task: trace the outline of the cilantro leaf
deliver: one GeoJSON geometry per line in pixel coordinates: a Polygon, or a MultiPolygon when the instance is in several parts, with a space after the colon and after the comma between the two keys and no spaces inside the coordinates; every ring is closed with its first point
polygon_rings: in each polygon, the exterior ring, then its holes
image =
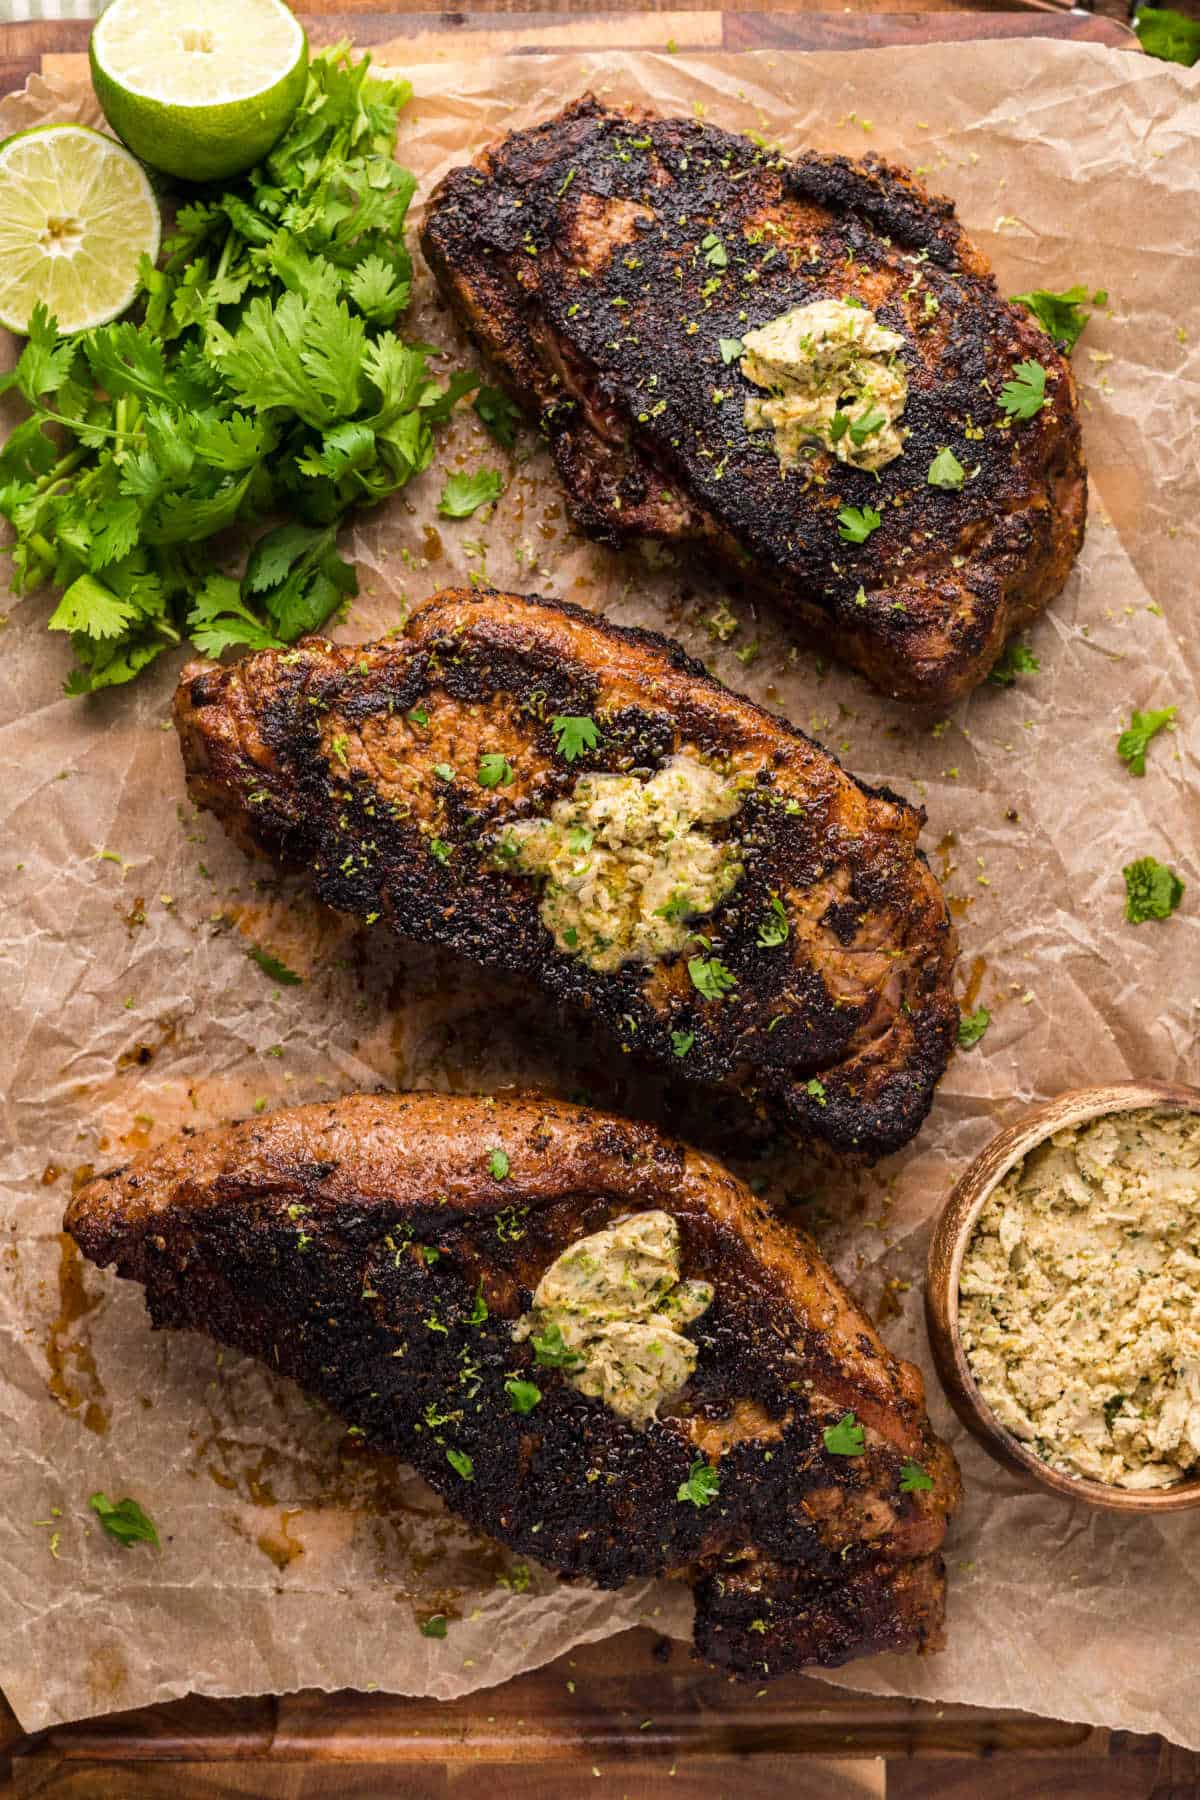
{"type": "Polygon", "coordinates": [[[677,1489],[677,1501],[690,1502],[699,1509],[708,1506],[718,1497],[720,1484],[718,1470],[702,1456],[692,1461],[687,1479],[677,1489]]]}
{"type": "Polygon", "coordinates": [[[868,505],[864,508],[844,507],[838,513],[839,536],[845,541],[853,543],[863,543],[882,523],[881,515],[868,505]]]}
{"type": "Polygon", "coordinates": [[[1004,650],[987,677],[988,681],[996,685],[1011,686],[1020,674],[1036,673],[1041,669],[1040,661],[1023,641],[1013,638],[1007,643],[1004,650]]]}
{"type": "Polygon", "coordinates": [[[991,1015],[987,1008],[982,1005],[971,1014],[961,1013],[957,1029],[957,1042],[961,1048],[971,1048],[982,1039],[991,1022],[991,1015]]]}
{"type": "Polygon", "coordinates": [[[932,1490],[934,1486],[933,1479],[920,1463],[907,1459],[901,1463],[900,1478],[900,1491],[907,1493],[932,1490]]]}
{"type": "Polygon", "coordinates": [[[772,894],[770,902],[770,910],[766,918],[757,928],[757,940],[760,946],[767,948],[777,947],[788,940],[790,929],[788,914],[778,894],[772,894]]]}
{"type": "Polygon", "coordinates": [[[483,385],[479,390],[473,403],[473,409],[492,437],[505,448],[512,449],[515,444],[517,431],[524,422],[524,417],[519,407],[499,388],[483,385]]]}
{"type": "MultiPolygon", "coordinates": [[[[1089,300],[1089,290],[1080,284],[1059,292],[1041,289],[1011,296],[1012,302],[1023,306],[1032,314],[1050,337],[1063,344],[1070,355],[1092,314],[1081,310],[1081,305],[1089,300]]],[[[1092,304],[1102,304],[1098,293],[1092,296],[1092,304]]]]}
{"type": "Polygon", "coordinates": [[[824,1428],[823,1437],[825,1448],[832,1454],[847,1457],[853,1457],[863,1454],[865,1446],[864,1428],[858,1423],[852,1410],[844,1413],[836,1424],[824,1428]]]}
{"type": "Polygon", "coordinates": [[[454,519],[470,517],[482,506],[493,504],[499,497],[503,489],[503,478],[497,470],[482,469],[473,474],[455,473],[447,477],[437,508],[439,515],[454,519]]]}
{"type": "Polygon", "coordinates": [[[127,1497],[119,1502],[114,1502],[101,1491],[90,1495],[88,1504],[97,1515],[106,1533],[124,1546],[129,1547],[138,1542],[148,1542],[157,1548],[161,1547],[156,1527],[137,1501],[127,1497]]]}
{"type": "Polygon", "coordinates": [[[942,447],[929,466],[926,484],[947,490],[961,490],[965,477],[964,467],[949,447],[942,447]]]}
{"type": "Polygon", "coordinates": [[[584,1360],[583,1355],[567,1346],[558,1323],[550,1322],[540,1335],[534,1334],[531,1339],[537,1364],[545,1367],[570,1369],[579,1366],[584,1360]]]}
{"type": "Polygon", "coordinates": [[[446,1459],[463,1481],[472,1481],[474,1477],[473,1459],[466,1453],[449,1447],[446,1451],[446,1459]]]}
{"type": "Polygon", "coordinates": [[[551,728],[555,736],[557,752],[571,763],[585,752],[596,748],[602,737],[594,721],[589,716],[572,716],[560,715],[552,717],[551,728]]]}
{"type": "Polygon", "coordinates": [[[737,977],[716,957],[693,957],[687,962],[688,972],[694,986],[706,999],[716,1000],[724,998],[737,984],[737,977]]]}
{"type": "Polygon", "coordinates": [[[855,445],[861,447],[867,438],[883,427],[887,422],[886,416],[882,411],[872,410],[858,419],[849,422],[848,426],[850,438],[855,445]]]}
{"type": "Polygon", "coordinates": [[[1014,366],[1012,378],[1002,387],[999,404],[1001,408],[1009,417],[1028,421],[1049,401],[1045,389],[1047,370],[1037,361],[1024,361],[1014,366]]]}
{"type": "Polygon", "coordinates": [[[1134,15],[1134,28],[1145,52],[1154,57],[1192,68],[1200,58],[1200,20],[1186,16],[1172,9],[1143,7],[1134,15]]]}
{"type": "Polygon", "coordinates": [[[809,1096],[817,1101],[819,1105],[823,1107],[827,1105],[827,1096],[825,1087],[819,1078],[813,1077],[805,1085],[805,1091],[809,1096]]]}
{"type": "Polygon", "coordinates": [[[741,357],[744,352],[744,345],[742,339],[721,337],[717,340],[722,362],[727,365],[741,357]]]}
{"type": "Polygon", "coordinates": [[[205,655],[216,657],[234,647],[255,650],[280,647],[280,641],[269,632],[241,599],[239,585],[231,578],[221,575],[210,575],[196,596],[187,616],[187,626],[192,643],[205,655]]]}
{"type": "Polygon", "coordinates": [[[671,1036],[672,1050],[675,1057],[681,1060],[688,1055],[695,1042],[695,1032],[672,1031],[671,1036]]]}
{"type": "Polygon", "coordinates": [[[492,1150],[488,1158],[487,1168],[490,1175],[497,1181],[502,1181],[508,1177],[510,1170],[510,1159],[503,1149],[497,1148],[492,1150]]]}
{"type": "Polygon", "coordinates": [[[247,951],[248,956],[261,968],[264,973],[279,984],[284,986],[299,985],[303,983],[303,978],[271,953],[256,944],[251,944],[247,951]]]}
{"type": "Polygon", "coordinates": [[[517,1414],[527,1414],[537,1406],[543,1397],[541,1390],[532,1382],[515,1377],[506,1379],[504,1386],[509,1397],[510,1409],[517,1414]]]}
{"type": "Polygon", "coordinates": [[[1118,737],[1116,748],[1118,756],[1126,763],[1133,775],[1144,776],[1146,753],[1150,741],[1176,717],[1176,707],[1170,706],[1145,712],[1133,711],[1130,724],[1118,737]]]}
{"type": "Polygon", "coordinates": [[[489,788],[511,784],[514,778],[514,771],[511,763],[502,753],[490,752],[480,756],[476,779],[480,787],[489,788]]]}
{"type": "Polygon", "coordinates": [[[480,1324],[486,1322],[489,1316],[489,1309],[482,1290],[482,1278],[480,1278],[474,1297],[471,1311],[467,1316],[467,1322],[471,1324],[480,1324]]]}
{"type": "Polygon", "coordinates": [[[1186,887],[1171,869],[1149,856],[1138,859],[1123,869],[1126,891],[1125,917],[1131,923],[1166,919],[1177,909],[1186,887]]]}
{"type": "Polygon", "coordinates": [[[353,269],[349,277],[348,290],[350,298],[358,309],[372,324],[388,325],[409,303],[412,285],[410,279],[401,277],[382,255],[369,254],[353,269]]]}
{"type": "Polygon", "coordinates": [[[136,608],[121,598],[91,574],[82,574],[65,590],[57,607],[47,623],[50,630],[78,633],[97,640],[119,638],[136,617],[136,608]]]}
{"type": "Polygon", "coordinates": [[[419,1627],[421,1634],[427,1638],[434,1639],[445,1639],[447,1635],[448,1623],[445,1614],[437,1613],[422,1621],[419,1627]]]}

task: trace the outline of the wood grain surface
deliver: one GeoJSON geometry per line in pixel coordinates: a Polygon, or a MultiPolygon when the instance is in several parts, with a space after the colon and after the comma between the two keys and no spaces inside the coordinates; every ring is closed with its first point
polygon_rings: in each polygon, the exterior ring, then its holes
{"type": "MultiPolygon", "coordinates": [[[[1149,1739],[1003,1711],[874,1698],[798,1677],[757,1692],[738,1688],[692,1662],[686,1647],[638,1630],[573,1653],[539,1670],[453,1703],[352,1693],[214,1700],[195,1697],[25,1736],[0,1695],[0,1797],[7,1800],[182,1800],[447,1800],[483,1793],[487,1800],[567,1799],[600,1793],[657,1800],[979,1800],[1200,1800],[1200,1757],[1149,1739]]],[[[313,0],[304,10],[314,44],[351,36],[362,46],[405,37],[414,61],[562,47],[821,50],[1048,35],[1136,48],[1122,0],[1101,0],[1095,14],[1042,3],[958,11],[950,0],[851,1],[837,12],[775,10],[771,0],[749,0],[735,13],[676,0],[647,10],[566,0],[542,12],[505,0],[469,12],[432,12],[403,0],[313,0]]],[[[35,71],[81,72],[89,25],[64,21],[0,25],[0,93],[17,88],[35,71]]]]}

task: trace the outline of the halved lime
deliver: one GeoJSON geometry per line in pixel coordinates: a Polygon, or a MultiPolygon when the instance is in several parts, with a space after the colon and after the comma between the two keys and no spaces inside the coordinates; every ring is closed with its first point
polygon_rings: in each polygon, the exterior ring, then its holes
{"type": "Polygon", "coordinates": [[[95,26],[89,43],[94,88],[110,125],[138,156],[155,168],[191,181],[223,180],[246,169],[262,158],[287,128],[304,94],[308,53],[304,30],[281,0],[115,0],[95,26]]]}
{"type": "Polygon", "coordinates": [[[127,308],[137,292],[139,255],[157,258],[161,226],[159,210],[144,170],[132,155],[110,137],[78,124],[35,126],[0,143],[0,325],[24,333],[36,304],[43,301],[63,332],[74,332],[111,320],[127,308]]]}

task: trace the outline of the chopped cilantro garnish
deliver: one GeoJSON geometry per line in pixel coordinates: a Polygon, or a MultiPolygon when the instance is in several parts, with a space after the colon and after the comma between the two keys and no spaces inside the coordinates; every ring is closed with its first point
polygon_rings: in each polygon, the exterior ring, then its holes
{"type": "Polygon", "coordinates": [[[853,543],[862,543],[882,524],[881,515],[868,505],[864,508],[844,507],[838,513],[839,536],[845,541],[853,543]]]}
{"type": "Polygon", "coordinates": [[[510,1169],[510,1160],[506,1152],[500,1147],[492,1150],[489,1156],[487,1165],[488,1171],[495,1180],[502,1181],[508,1177],[510,1169]]]}
{"type": "Polygon", "coordinates": [[[422,1622],[419,1628],[422,1635],[432,1639],[444,1639],[447,1634],[448,1621],[445,1615],[438,1613],[431,1616],[422,1622]]]}
{"type": "Polygon", "coordinates": [[[757,940],[760,946],[768,948],[781,945],[788,940],[790,928],[787,912],[778,894],[772,894],[770,902],[770,910],[767,916],[759,925],[757,931],[757,940]]]}
{"type": "Polygon", "coordinates": [[[558,1323],[550,1322],[541,1335],[534,1334],[531,1340],[537,1364],[551,1368],[574,1368],[583,1362],[583,1355],[567,1346],[558,1323]]]}
{"type": "Polygon", "coordinates": [[[512,1411],[519,1414],[528,1414],[543,1398],[541,1390],[532,1382],[517,1378],[508,1378],[504,1384],[512,1411]]]}
{"type": "Polygon", "coordinates": [[[827,1103],[827,1096],[825,1087],[819,1079],[814,1077],[805,1084],[805,1091],[809,1096],[817,1101],[820,1106],[825,1107],[827,1103]]]}
{"type": "Polygon", "coordinates": [[[482,469],[472,474],[461,472],[448,476],[438,503],[438,514],[455,519],[470,517],[481,507],[495,502],[503,490],[503,478],[497,470],[482,469]]]}
{"type": "Polygon", "coordinates": [[[701,1456],[692,1461],[687,1479],[677,1489],[677,1501],[690,1502],[698,1508],[706,1507],[717,1498],[720,1484],[718,1470],[701,1456]]]}
{"type": "Polygon", "coordinates": [[[739,358],[743,353],[744,348],[743,341],[739,338],[728,338],[722,337],[717,341],[723,363],[727,365],[739,358]]]}
{"type": "Polygon", "coordinates": [[[971,1014],[961,1013],[957,1029],[957,1042],[961,1048],[970,1048],[977,1044],[983,1037],[991,1022],[991,1015],[987,1008],[982,1005],[971,1014]]]}
{"type": "Polygon", "coordinates": [[[675,1057],[681,1059],[687,1056],[695,1042],[695,1032],[673,1031],[671,1035],[672,1050],[675,1057]]]}
{"type": "Polygon", "coordinates": [[[148,1542],[157,1547],[161,1547],[157,1532],[153,1523],[137,1501],[128,1497],[114,1503],[102,1491],[90,1495],[88,1504],[96,1513],[106,1533],[128,1548],[137,1542],[148,1542]]]}
{"type": "Polygon", "coordinates": [[[432,837],[429,842],[430,854],[441,864],[446,865],[453,853],[453,845],[438,837],[432,837]]]}
{"type": "Polygon", "coordinates": [[[988,681],[996,685],[1011,686],[1019,675],[1037,673],[1041,668],[1040,662],[1026,643],[1014,638],[1007,643],[1004,650],[987,677],[988,681]]]}
{"type": "Polygon", "coordinates": [[[480,1279],[474,1296],[471,1310],[467,1317],[467,1322],[471,1324],[480,1324],[486,1321],[489,1315],[489,1309],[482,1291],[482,1280],[480,1279]]]}
{"type": "Polygon", "coordinates": [[[507,449],[514,446],[516,433],[523,422],[523,416],[520,410],[502,390],[485,384],[479,390],[473,404],[475,412],[494,439],[507,449]]]}
{"type": "Polygon", "coordinates": [[[465,1481],[471,1481],[474,1477],[473,1460],[467,1453],[449,1447],[446,1451],[446,1459],[458,1475],[465,1481]]]}
{"type": "Polygon", "coordinates": [[[723,244],[715,233],[709,232],[701,241],[701,248],[705,254],[705,259],[708,265],[718,268],[725,268],[728,264],[728,254],[723,244]]]}
{"type": "Polygon", "coordinates": [[[439,763],[434,766],[434,772],[437,777],[444,782],[449,783],[453,782],[455,778],[455,770],[451,765],[444,763],[439,763]]]}
{"type": "Polygon", "coordinates": [[[1124,867],[1123,871],[1126,887],[1125,916],[1130,923],[1138,923],[1153,919],[1162,920],[1170,916],[1178,906],[1186,887],[1172,870],[1152,857],[1144,857],[1124,867]]]}
{"type": "Polygon", "coordinates": [[[913,1460],[906,1460],[902,1462],[900,1474],[900,1491],[907,1493],[932,1490],[934,1486],[933,1480],[923,1466],[913,1460]]]}
{"type": "Polygon", "coordinates": [[[272,979],[281,985],[301,985],[304,979],[278,958],[258,945],[250,945],[246,954],[272,979]]]}
{"type": "Polygon", "coordinates": [[[1144,776],[1146,752],[1151,740],[1174,719],[1177,710],[1173,705],[1164,708],[1145,712],[1133,711],[1130,725],[1118,736],[1116,748],[1118,756],[1126,763],[1133,775],[1144,776]]]}
{"type": "Polygon", "coordinates": [[[485,753],[480,758],[477,774],[477,783],[484,788],[494,788],[501,785],[508,785],[515,779],[512,765],[502,753],[485,753]]]}
{"type": "Polygon", "coordinates": [[[835,1425],[826,1427],[823,1432],[824,1446],[831,1454],[848,1457],[862,1455],[865,1445],[864,1429],[857,1421],[853,1411],[847,1411],[835,1425]]]}
{"type": "Polygon", "coordinates": [[[593,719],[588,716],[559,715],[552,718],[551,727],[556,739],[556,749],[567,761],[572,762],[586,751],[596,748],[600,741],[601,735],[593,719]]]}
{"type": "Polygon", "coordinates": [[[408,721],[421,727],[427,727],[429,720],[428,711],[423,707],[414,707],[407,715],[408,721]]]}
{"type": "Polygon", "coordinates": [[[942,447],[929,466],[927,477],[927,484],[947,490],[958,490],[962,488],[965,476],[964,467],[949,447],[942,447]]]}
{"type": "Polygon", "coordinates": [[[737,977],[715,957],[703,958],[695,957],[688,960],[688,972],[694,986],[705,998],[713,1000],[721,999],[737,985],[737,977]]]}
{"type": "Polygon", "coordinates": [[[1136,12],[1133,23],[1143,49],[1148,55],[1189,67],[1194,66],[1200,58],[1200,21],[1172,9],[1142,7],[1136,12]]]}
{"type": "Polygon", "coordinates": [[[1012,378],[1002,387],[999,404],[1007,416],[1028,421],[1048,402],[1045,391],[1046,369],[1038,361],[1026,361],[1015,365],[1012,378]]]}
{"type": "Polygon", "coordinates": [[[861,447],[867,438],[882,428],[887,422],[886,416],[882,411],[874,410],[860,418],[849,423],[849,435],[854,444],[861,447]]]}
{"type": "MultiPolygon", "coordinates": [[[[1050,337],[1064,344],[1068,355],[1073,349],[1092,314],[1081,310],[1081,305],[1089,300],[1089,290],[1080,284],[1060,292],[1038,289],[1011,297],[1013,303],[1024,306],[1037,320],[1050,337]]],[[[1091,304],[1100,305],[1108,298],[1101,289],[1091,295],[1091,304]]]]}

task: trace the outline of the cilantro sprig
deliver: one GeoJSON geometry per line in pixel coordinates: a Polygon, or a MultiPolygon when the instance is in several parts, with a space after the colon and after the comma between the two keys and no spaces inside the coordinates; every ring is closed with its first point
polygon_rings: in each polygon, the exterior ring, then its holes
{"type": "Polygon", "coordinates": [[[128,1497],[116,1503],[101,1491],[89,1496],[89,1505],[96,1513],[106,1533],[127,1548],[138,1542],[147,1542],[159,1549],[160,1542],[155,1525],[137,1501],[128,1497]]]}
{"type": "Polygon", "coordinates": [[[1135,709],[1132,713],[1130,725],[1119,734],[1116,746],[1117,754],[1134,776],[1142,777],[1145,773],[1147,749],[1152,739],[1175,719],[1176,711],[1174,705],[1142,712],[1135,709]]]}
{"type": "Polygon", "coordinates": [[[690,1502],[699,1509],[710,1505],[718,1497],[720,1484],[718,1470],[703,1457],[697,1457],[690,1466],[687,1479],[677,1488],[677,1501],[690,1502]]]}
{"type": "Polygon", "coordinates": [[[1136,860],[1122,869],[1126,890],[1125,918],[1135,924],[1151,920],[1165,920],[1179,907],[1186,886],[1171,869],[1150,855],[1136,860]]]}
{"type": "Polygon", "coordinates": [[[1008,417],[1024,421],[1032,419],[1048,401],[1045,388],[1047,370],[1037,361],[1029,360],[1014,365],[1011,379],[1002,386],[999,405],[1008,417]]]}
{"type": "Polygon", "coordinates": [[[863,1454],[865,1446],[864,1428],[859,1424],[852,1410],[842,1415],[836,1424],[824,1428],[823,1439],[826,1450],[831,1454],[848,1457],[853,1457],[863,1454]]]}
{"type": "Polygon", "coordinates": [[[63,339],[44,306],[35,311],[22,357],[0,386],[17,390],[30,410],[0,451],[0,513],[14,528],[11,586],[19,595],[49,585],[62,592],[48,624],[70,637],[76,659],[66,690],[78,695],[131,681],[163,652],[188,638],[204,653],[276,647],[317,629],[356,587],[354,571],[336,552],[337,525],[353,507],[378,503],[430,463],[437,426],[477,377],[433,381],[425,346],[404,344],[391,327],[410,299],[412,271],[404,229],[415,179],[392,159],[399,110],[411,96],[408,82],[369,77],[369,61],[338,47],[312,59],[303,101],[289,129],[267,158],[224,192],[208,190],[180,206],[159,267],[143,262],[141,293],[131,318],[63,339]],[[239,579],[218,571],[208,540],[274,512],[287,521],[258,536],[239,579]]]}
{"type": "Polygon", "coordinates": [[[1104,289],[1089,293],[1088,287],[1078,284],[1064,291],[1040,289],[1011,296],[1013,303],[1026,307],[1050,337],[1063,344],[1069,355],[1092,315],[1081,308],[1086,302],[1099,307],[1107,303],[1108,295],[1104,289]]]}

